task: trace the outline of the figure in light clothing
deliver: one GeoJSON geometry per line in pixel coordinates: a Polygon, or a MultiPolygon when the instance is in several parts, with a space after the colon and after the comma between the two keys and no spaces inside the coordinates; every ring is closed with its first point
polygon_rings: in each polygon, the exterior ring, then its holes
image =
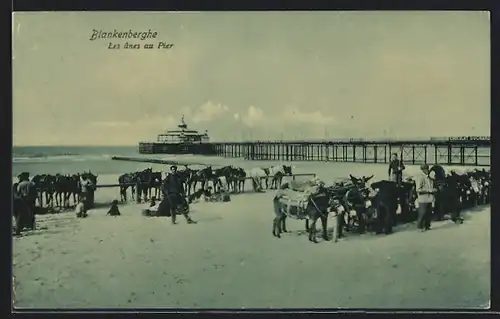
{"type": "Polygon", "coordinates": [[[87,217],[88,215],[87,216],[85,205],[82,199],[80,199],[80,200],[76,206],[75,209],[76,217],[81,218],[87,217]]]}
{"type": "Polygon", "coordinates": [[[83,179],[81,183],[81,190],[80,197],[85,207],[86,212],[89,209],[90,205],[90,194],[93,190],[93,186],[94,186],[92,182],[88,176],[83,176],[82,179],[83,179]]]}
{"type": "Polygon", "coordinates": [[[339,199],[335,198],[332,198],[329,203],[330,204],[327,210],[330,215],[331,213],[333,224],[333,238],[336,243],[340,238],[344,237],[342,232],[344,225],[345,218],[344,220],[345,211],[344,207],[341,205],[339,199]]]}
{"type": "Polygon", "coordinates": [[[431,226],[432,205],[434,201],[434,195],[436,191],[434,188],[433,181],[429,175],[430,172],[428,164],[422,164],[421,167],[422,174],[419,176],[417,186],[418,201],[419,205],[418,212],[418,221],[417,225],[420,230],[423,231],[429,230],[431,226]]]}

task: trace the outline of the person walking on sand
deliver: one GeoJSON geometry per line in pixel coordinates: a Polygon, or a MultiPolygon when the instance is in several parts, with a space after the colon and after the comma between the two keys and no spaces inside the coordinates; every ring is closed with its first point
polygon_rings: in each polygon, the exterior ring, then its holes
{"type": "Polygon", "coordinates": [[[397,153],[393,153],[392,155],[392,159],[389,165],[389,171],[388,169],[389,178],[390,180],[396,182],[399,186],[402,182],[402,172],[405,168],[404,164],[398,158],[397,153]]]}
{"type": "Polygon", "coordinates": [[[431,228],[431,224],[432,204],[434,200],[434,195],[436,191],[433,185],[433,180],[429,176],[430,171],[428,164],[422,164],[421,167],[422,174],[419,176],[417,186],[418,201],[419,205],[418,210],[418,221],[417,225],[420,230],[423,231],[429,230],[431,228]]]}
{"type": "MultiPolygon", "coordinates": [[[[184,188],[182,182],[179,177],[177,173],[177,166],[173,165],[170,169],[171,169],[171,173],[167,175],[167,176],[162,186],[162,190],[165,195],[165,200],[169,202],[171,218],[172,224],[177,224],[176,219],[177,210],[179,206],[183,205],[187,205],[185,198],[184,188]]],[[[192,224],[197,223],[192,220],[188,213],[187,209],[183,209],[182,212],[188,224],[192,224]]]]}

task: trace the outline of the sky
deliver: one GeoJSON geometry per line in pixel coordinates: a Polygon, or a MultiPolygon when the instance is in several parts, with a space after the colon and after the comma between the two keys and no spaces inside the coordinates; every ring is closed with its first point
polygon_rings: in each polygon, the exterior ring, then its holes
{"type": "Polygon", "coordinates": [[[254,140],[346,138],[410,138],[436,136],[490,136],[490,29],[488,12],[473,11],[395,12],[324,12],[79,12],[15,13],[13,20],[13,145],[134,145],[139,141],[154,140],[157,135],[177,126],[183,113],[189,128],[207,132],[213,141],[250,139],[254,140]],[[93,30],[115,31],[157,32],[156,39],[104,39],[90,40],[93,30]],[[125,42],[143,45],[147,43],[154,44],[154,49],[123,49],[125,42]],[[160,41],[175,45],[169,49],[156,49],[160,41]],[[111,44],[121,44],[121,49],[107,49],[111,44]]]}

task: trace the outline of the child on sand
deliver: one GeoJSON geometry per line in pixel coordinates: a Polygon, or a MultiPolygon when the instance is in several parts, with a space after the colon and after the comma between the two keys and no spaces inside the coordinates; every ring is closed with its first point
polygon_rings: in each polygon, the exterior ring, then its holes
{"type": "Polygon", "coordinates": [[[109,210],[107,214],[105,215],[115,216],[119,216],[121,215],[119,210],[118,207],[118,200],[113,200],[112,205],[109,210]]]}
{"type": "Polygon", "coordinates": [[[151,216],[157,216],[157,213],[159,209],[160,203],[157,203],[156,201],[156,197],[152,195],[150,203],[148,207],[148,208],[142,210],[142,215],[150,217],[151,216]]]}
{"type": "Polygon", "coordinates": [[[82,198],[81,197],[78,203],[75,208],[76,217],[79,218],[83,218],[88,216],[86,210],[85,204],[84,203],[84,199],[82,198]]]}
{"type": "Polygon", "coordinates": [[[334,229],[333,236],[334,242],[338,242],[340,238],[344,237],[342,233],[343,228],[344,218],[345,211],[338,198],[332,198],[329,203],[328,212],[331,214],[333,223],[333,231],[334,229]]]}

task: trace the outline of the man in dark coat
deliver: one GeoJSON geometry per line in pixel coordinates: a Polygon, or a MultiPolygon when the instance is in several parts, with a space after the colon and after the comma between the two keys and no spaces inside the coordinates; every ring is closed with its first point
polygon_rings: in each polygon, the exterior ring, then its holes
{"type": "MultiPolygon", "coordinates": [[[[176,216],[178,207],[183,205],[187,205],[185,198],[184,188],[179,175],[177,172],[177,168],[175,165],[171,167],[171,173],[166,177],[162,186],[162,190],[165,196],[163,201],[167,201],[169,206],[172,224],[176,224],[176,216]]],[[[186,208],[181,211],[189,224],[195,223],[190,217],[186,208]]],[[[160,206],[166,206],[164,205],[160,204],[160,206]]]]}
{"type": "Polygon", "coordinates": [[[405,168],[404,164],[398,158],[397,154],[393,153],[391,162],[390,162],[388,171],[389,177],[390,180],[395,182],[399,185],[402,181],[402,172],[405,168]]]}
{"type": "Polygon", "coordinates": [[[377,212],[376,223],[376,233],[379,234],[383,233],[388,234],[392,233],[392,229],[394,225],[396,214],[398,202],[398,187],[396,183],[392,181],[380,181],[371,184],[371,187],[378,190],[377,194],[372,201],[372,205],[376,208],[377,212]]]}
{"type": "Polygon", "coordinates": [[[22,173],[18,176],[19,182],[17,186],[16,199],[18,199],[18,207],[16,207],[16,211],[14,212],[16,221],[16,225],[15,234],[19,236],[21,231],[26,225],[28,228],[35,229],[35,215],[34,217],[35,201],[37,196],[37,192],[35,184],[29,180],[29,173],[22,173]]]}

